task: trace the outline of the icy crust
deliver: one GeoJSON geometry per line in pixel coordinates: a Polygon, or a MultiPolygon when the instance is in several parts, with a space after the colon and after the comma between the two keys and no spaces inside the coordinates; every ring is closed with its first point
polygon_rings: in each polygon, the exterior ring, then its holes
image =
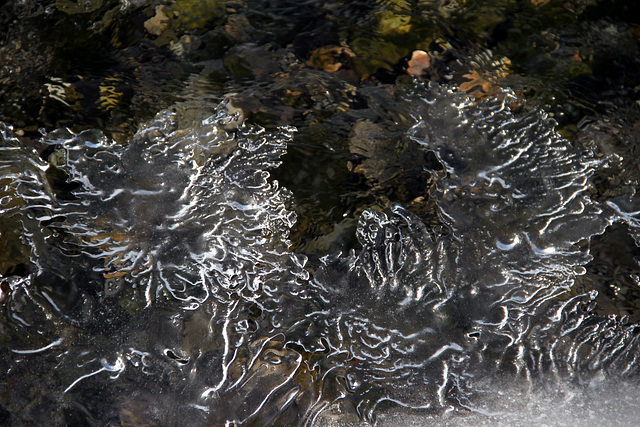
{"type": "MultiPolygon", "coordinates": [[[[454,292],[442,271],[449,265],[441,243],[434,242],[418,217],[397,204],[388,211],[382,212],[370,210],[364,212],[359,221],[356,235],[363,248],[359,254],[352,253],[349,257],[327,256],[311,283],[322,300],[319,311],[313,314],[315,324],[324,326],[325,343],[328,354],[315,362],[345,388],[345,399],[351,402],[361,416],[372,417],[379,404],[388,401],[405,406],[432,410],[449,406],[448,395],[458,381],[465,381],[462,367],[468,358],[467,353],[471,348],[465,336],[464,318],[449,301],[454,292]]],[[[298,343],[313,351],[302,338],[298,343]]]]}
{"type": "Polygon", "coordinates": [[[246,420],[283,397],[282,406],[290,404],[291,378],[300,364],[300,355],[285,348],[281,331],[296,320],[286,313],[289,299],[307,299],[302,283],[308,279],[304,258],[287,252],[287,235],[296,215],[284,207],[289,196],[266,172],[277,165],[294,130],[286,127],[269,133],[262,128],[241,125],[221,107],[213,116],[202,121],[170,111],[162,112],[124,145],[114,143],[95,130],[76,134],[62,129],[42,138],[55,149],[46,163],[36,152],[22,147],[9,128],[2,128],[2,214],[15,228],[15,240],[21,240],[28,275],[2,277],[3,360],[12,365],[7,378],[25,386],[12,388],[10,409],[35,423],[45,414],[63,424],[71,406],[95,419],[174,424],[179,420],[201,423],[246,420]],[[29,398],[29,386],[44,376],[41,401],[26,412],[19,402],[29,398]],[[50,182],[60,178],[61,171],[69,178],[53,191],[50,182]]]}
{"type": "Polygon", "coordinates": [[[326,318],[329,356],[340,355],[328,368],[349,391],[360,414],[369,415],[383,401],[420,409],[464,407],[482,412],[482,399],[496,390],[480,388],[483,378],[504,376],[524,379],[533,387],[574,382],[579,385],[600,378],[630,377],[638,372],[638,327],[615,317],[599,317],[591,314],[595,293],[576,294],[573,283],[590,259],[589,252],[579,249],[578,242],[601,233],[614,222],[626,223],[634,234],[637,229],[637,210],[635,202],[619,200],[598,204],[587,197],[588,178],[599,164],[588,152],[581,152],[554,131],[555,122],[541,112],[515,113],[509,107],[517,101],[510,93],[476,104],[465,95],[434,85],[420,89],[410,98],[417,122],[410,135],[427,151],[433,151],[446,168],[436,179],[436,197],[442,222],[451,230],[449,236],[433,238],[419,218],[397,204],[382,212],[367,210],[361,215],[356,233],[363,250],[348,257],[327,256],[312,282],[325,304],[315,319],[326,318]]]}
{"type": "Polygon", "coordinates": [[[124,287],[135,286],[144,291],[147,307],[164,291],[179,301],[198,303],[206,301],[212,291],[247,293],[258,292],[277,268],[269,257],[269,250],[286,247],[287,232],[295,220],[295,215],[283,208],[286,197],[275,182],[269,182],[267,169],[277,166],[293,129],[283,129],[276,135],[248,126],[229,132],[223,128],[231,119],[222,111],[193,128],[181,126],[175,113],[164,112],[137,134],[129,144],[120,146],[99,139],[94,143],[90,135],[53,135],[51,142],[65,147],[59,167],[82,185],[72,193],[80,202],[79,212],[66,220],[63,228],[77,240],[80,250],[103,265],[94,268],[106,277],[105,294],[115,294],[124,287]]]}
{"type": "Polygon", "coordinates": [[[547,381],[552,377],[584,381],[596,374],[628,375],[637,372],[637,326],[625,324],[624,319],[595,317],[589,313],[595,294],[576,295],[572,288],[574,277],[584,273],[583,265],[591,259],[588,252],[581,251],[575,243],[601,233],[614,222],[626,223],[632,230],[637,230],[637,205],[631,201],[616,200],[598,204],[586,196],[589,177],[598,163],[589,152],[580,151],[554,131],[555,122],[542,112],[514,113],[510,107],[520,102],[508,93],[475,105],[466,96],[432,84],[413,105],[417,123],[411,132],[413,138],[438,156],[446,171],[438,180],[435,194],[443,221],[450,227],[451,237],[442,247],[447,258],[457,260],[448,273],[456,288],[450,300],[459,301],[470,298],[482,307],[470,316],[468,335],[477,341],[472,357],[470,371],[517,374],[535,381],[547,381]]]}
{"type": "Polygon", "coordinates": [[[632,200],[596,204],[585,195],[589,176],[598,163],[553,132],[554,122],[539,113],[517,114],[509,111],[510,95],[473,105],[467,97],[435,85],[417,90],[411,97],[417,122],[410,135],[427,151],[433,151],[446,168],[436,178],[435,197],[448,234],[435,233],[404,206],[393,205],[383,211],[366,209],[357,223],[358,252],[328,254],[315,272],[309,271],[304,257],[288,252],[287,232],[295,220],[286,191],[269,179],[268,169],[277,166],[293,129],[271,131],[239,124],[221,109],[205,121],[163,111],[126,145],[115,144],[95,132],[58,131],[42,138],[55,149],[47,163],[21,143],[3,126],[1,152],[3,236],[11,229],[21,243],[10,248],[23,258],[27,274],[2,277],[2,360],[12,366],[3,379],[14,385],[4,406],[28,420],[54,419],[63,425],[76,417],[123,424],[200,425],[233,423],[286,424],[322,423],[334,409],[372,419],[383,403],[433,412],[465,407],[482,414],[484,397],[492,397],[500,381],[518,378],[528,385],[552,385],[554,380],[581,383],[600,378],[630,376],[638,372],[637,328],[616,318],[599,318],[589,311],[594,295],[577,295],[571,285],[590,257],[574,243],[600,233],[613,222],[625,222],[637,235],[637,210],[632,200]],[[60,172],[70,177],[65,186],[51,185],[60,172]],[[35,399],[30,392],[33,382],[43,385],[35,399]]]}
{"type": "MultiPolygon", "coordinates": [[[[466,245],[469,259],[486,264],[484,286],[495,284],[506,278],[501,270],[505,267],[526,276],[538,262],[554,266],[584,264],[588,260],[576,251],[573,245],[582,239],[602,233],[613,217],[611,210],[591,202],[586,194],[588,179],[598,163],[589,152],[578,150],[554,131],[555,122],[543,112],[513,113],[510,108],[520,102],[510,92],[475,105],[464,95],[433,85],[423,96],[425,100],[412,103],[417,123],[411,131],[412,138],[436,154],[445,167],[446,173],[438,183],[436,195],[442,216],[450,225],[456,239],[476,244],[466,245]],[[525,257],[528,263],[508,263],[525,257]]],[[[470,270],[469,284],[474,281],[470,270]]],[[[475,264],[470,269],[477,271],[475,264]]]]}

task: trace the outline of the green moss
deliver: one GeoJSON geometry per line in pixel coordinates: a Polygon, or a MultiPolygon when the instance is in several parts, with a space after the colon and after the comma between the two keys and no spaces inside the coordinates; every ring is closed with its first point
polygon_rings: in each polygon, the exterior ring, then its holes
{"type": "Polygon", "coordinates": [[[65,13],[70,15],[74,14],[85,13],[93,12],[101,8],[104,4],[104,0],[81,0],[77,1],[71,0],[57,0],[56,7],[61,11],[65,13]]]}
{"type": "Polygon", "coordinates": [[[392,34],[403,34],[409,32],[411,29],[411,17],[406,14],[399,14],[387,11],[378,14],[378,28],[377,30],[379,34],[387,35],[392,34]]]}
{"type": "Polygon", "coordinates": [[[592,74],[592,71],[589,65],[584,62],[574,59],[569,62],[567,69],[567,77],[570,79],[578,76],[584,74],[592,74]]]}
{"type": "Polygon", "coordinates": [[[225,8],[225,1],[221,0],[176,0],[167,10],[173,13],[174,17],[170,22],[171,26],[180,28],[182,30],[191,31],[197,33],[201,33],[223,23],[223,19],[226,13],[225,8]]]}
{"type": "Polygon", "coordinates": [[[352,41],[350,46],[358,58],[358,64],[355,70],[363,80],[380,69],[393,70],[393,66],[404,56],[410,54],[410,48],[394,44],[396,43],[379,38],[361,37],[352,41]]]}

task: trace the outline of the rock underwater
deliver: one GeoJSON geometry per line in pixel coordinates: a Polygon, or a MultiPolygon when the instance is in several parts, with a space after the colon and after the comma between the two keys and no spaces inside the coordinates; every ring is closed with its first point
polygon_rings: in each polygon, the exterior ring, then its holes
{"type": "Polygon", "coordinates": [[[416,120],[410,134],[423,155],[432,151],[445,168],[433,172],[439,216],[450,233],[437,233],[400,203],[383,210],[366,209],[357,222],[358,251],[326,254],[315,269],[289,249],[288,234],[296,219],[289,193],[270,178],[295,129],[287,127],[270,130],[237,122],[222,106],[208,119],[180,107],[160,113],[125,144],[114,143],[98,132],[61,130],[42,136],[48,161],[21,145],[8,127],[2,127],[0,175],[3,237],[23,267],[1,277],[3,363],[9,367],[2,375],[1,406],[24,424],[50,418],[56,423],[203,425],[232,423],[305,424],[354,412],[371,420],[387,404],[423,411],[482,410],[484,391],[491,378],[516,378],[536,386],[561,378],[579,383],[598,376],[630,377],[638,371],[637,327],[618,318],[593,315],[591,306],[594,294],[575,292],[574,283],[591,257],[579,244],[616,222],[626,225],[636,240],[638,227],[633,200],[591,201],[587,195],[588,179],[600,162],[554,132],[554,122],[541,112],[511,112],[509,92],[480,102],[438,84],[418,85],[406,94],[416,120]]]}

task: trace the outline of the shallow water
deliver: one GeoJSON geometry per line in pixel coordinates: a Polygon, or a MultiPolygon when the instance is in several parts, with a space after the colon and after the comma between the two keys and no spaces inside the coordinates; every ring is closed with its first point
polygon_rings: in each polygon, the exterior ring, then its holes
{"type": "MultiPolygon", "coordinates": [[[[161,11],[149,2],[58,2],[45,10],[29,2],[11,7],[55,29],[73,21],[74,59],[46,62],[70,47],[54,43],[32,53],[36,64],[15,75],[29,55],[1,44],[12,68],[0,67],[5,82],[27,84],[29,73],[48,73],[41,107],[19,104],[8,89],[0,123],[0,303],[0,419],[9,425],[334,425],[494,425],[533,424],[574,425],[606,421],[632,426],[637,418],[639,268],[637,259],[639,232],[633,111],[616,118],[610,100],[633,98],[610,74],[603,102],[592,100],[578,73],[590,74],[599,50],[580,39],[582,30],[619,47],[634,40],[633,26],[586,20],[565,33],[546,15],[559,10],[558,21],[587,8],[582,2],[449,2],[305,3],[209,2],[203,7],[179,0],[161,11]],[[402,60],[413,49],[428,49],[434,64],[422,78],[408,78],[402,60]],[[90,54],[104,63],[78,58],[96,39],[106,50],[90,54]],[[513,73],[501,55],[509,55],[523,75],[513,73]],[[151,19],[174,13],[168,25],[151,19]],[[536,82],[552,76],[567,85],[536,82]],[[474,39],[467,47],[458,37],[474,39]]],[[[40,37],[29,22],[15,23],[3,35],[33,34],[20,43],[40,37]]]]}

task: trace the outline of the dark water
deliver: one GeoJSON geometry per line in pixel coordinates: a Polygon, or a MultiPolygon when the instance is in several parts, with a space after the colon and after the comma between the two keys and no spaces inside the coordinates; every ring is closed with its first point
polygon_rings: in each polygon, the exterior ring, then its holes
{"type": "Polygon", "coordinates": [[[632,426],[637,418],[640,291],[637,145],[640,113],[637,107],[638,27],[627,3],[604,1],[495,1],[265,2],[239,1],[105,2],[10,3],[3,13],[0,128],[0,418],[5,425],[355,425],[507,425],[609,423],[632,426]],[[414,50],[428,51],[430,62],[419,76],[409,74],[414,50]]]}

